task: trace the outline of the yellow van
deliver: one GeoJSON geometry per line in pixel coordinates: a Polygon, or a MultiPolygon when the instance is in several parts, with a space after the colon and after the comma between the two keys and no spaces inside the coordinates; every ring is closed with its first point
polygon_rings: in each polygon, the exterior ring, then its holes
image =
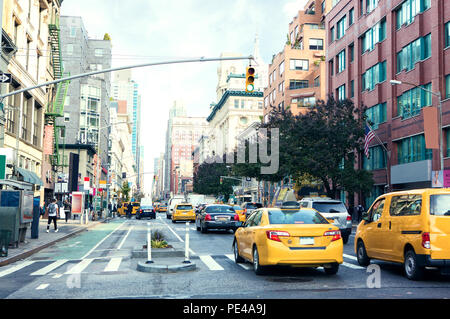
{"type": "Polygon", "coordinates": [[[450,274],[450,188],[437,188],[435,189],[423,189],[389,193],[378,197],[367,212],[363,215],[363,219],[359,225],[355,237],[355,252],[360,265],[365,266],[369,265],[371,259],[377,259],[394,262],[402,263],[406,277],[413,280],[418,280],[423,277],[425,267],[435,267],[440,268],[443,274],[450,274]]]}

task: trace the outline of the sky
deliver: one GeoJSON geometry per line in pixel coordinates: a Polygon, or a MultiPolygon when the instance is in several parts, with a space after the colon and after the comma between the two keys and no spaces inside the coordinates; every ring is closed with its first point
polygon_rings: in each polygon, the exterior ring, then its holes
{"type": "MultiPolygon", "coordinates": [[[[119,0],[64,0],[61,9],[61,16],[81,16],[90,38],[103,39],[105,32],[110,35],[112,42],[112,66],[116,67],[155,62],[203,57],[208,58],[219,57],[222,52],[238,53],[247,56],[253,54],[255,35],[258,34],[261,55],[265,63],[269,64],[273,56],[282,50],[285,42],[289,24],[305,4],[306,0],[133,0],[126,1],[119,0]]],[[[144,148],[144,172],[153,172],[154,161],[165,149],[165,138],[169,109],[175,100],[181,100],[186,107],[188,116],[209,116],[209,104],[216,101],[217,67],[219,62],[202,62],[149,67],[133,69],[133,79],[138,83],[141,96],[141,137],[144,148]]],[[[151,193],[152,174],[145,174],[145,192],[151,193]]]]}

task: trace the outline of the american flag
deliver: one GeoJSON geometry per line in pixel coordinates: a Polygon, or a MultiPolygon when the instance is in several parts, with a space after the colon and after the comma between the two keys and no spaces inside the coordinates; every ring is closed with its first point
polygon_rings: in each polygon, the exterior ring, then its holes
{"type": "Polygon", "coordinates": [[[365,137],[364,152],[367,158],[369,158],[369,145],[371,141],[375,136],[375,134],[371,128],[366,123],[365,126],[365,137]]]}

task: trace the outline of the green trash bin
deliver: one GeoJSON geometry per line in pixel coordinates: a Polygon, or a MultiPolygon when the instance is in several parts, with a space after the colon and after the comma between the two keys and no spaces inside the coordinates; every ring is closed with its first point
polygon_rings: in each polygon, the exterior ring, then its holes
{"type": "Polygon", "coordinates": [[[7,257],[8,255],[8,247],[11,240],[11,234],[13,233],[9,230],[0,230],[0,257],[7,257]]]}

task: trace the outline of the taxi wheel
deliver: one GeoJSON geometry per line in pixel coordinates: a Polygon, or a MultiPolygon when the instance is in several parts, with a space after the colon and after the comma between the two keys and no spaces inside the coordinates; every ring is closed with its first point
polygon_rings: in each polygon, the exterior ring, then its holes
{"type": "Polygon", "coordinates": [[[410,249],[405,253],[404,262],[404,269],[406,277],[411,280],[419,280],[423,278],[424,274],[424,268],[419,266],[417,262],[416,254],[415,254],[414,250],[410,249]]]}
{"type": "Polygon", "coordinates": [[[172,223],[174,223],[175,225],[176,222],[172,217],[172,223]]]}
{"type": "Polygon", "coordinates": [[[367,267],[370,263],[370,259],[367,254],[364,244],[362,241],[359,241],[357,247],[357,260],[360,265],[364,267],[367,267]]]}
{"type": "Polygon", "coordinates": [[[243,263],[246,261],[239,255],[238,246],[236,239],[234,241],[233,247],[235,263],[243,263]]]}
{"type": "Polygon", "coordinates": [[[325,268],[324,266],[324,270],[327,275],[334,275],[338,272],[339,268],[339,264],[337,263],[335,263],[330,266],[332,267],[325,268]]]}
{"type": "Polygon", "coordinates": [[[253,250],[253,265],[254,271],[256,275],[264,275],[266,272],[266,268],[260,265],[259,260],[259,255],[256,245],[253,250]]]}

